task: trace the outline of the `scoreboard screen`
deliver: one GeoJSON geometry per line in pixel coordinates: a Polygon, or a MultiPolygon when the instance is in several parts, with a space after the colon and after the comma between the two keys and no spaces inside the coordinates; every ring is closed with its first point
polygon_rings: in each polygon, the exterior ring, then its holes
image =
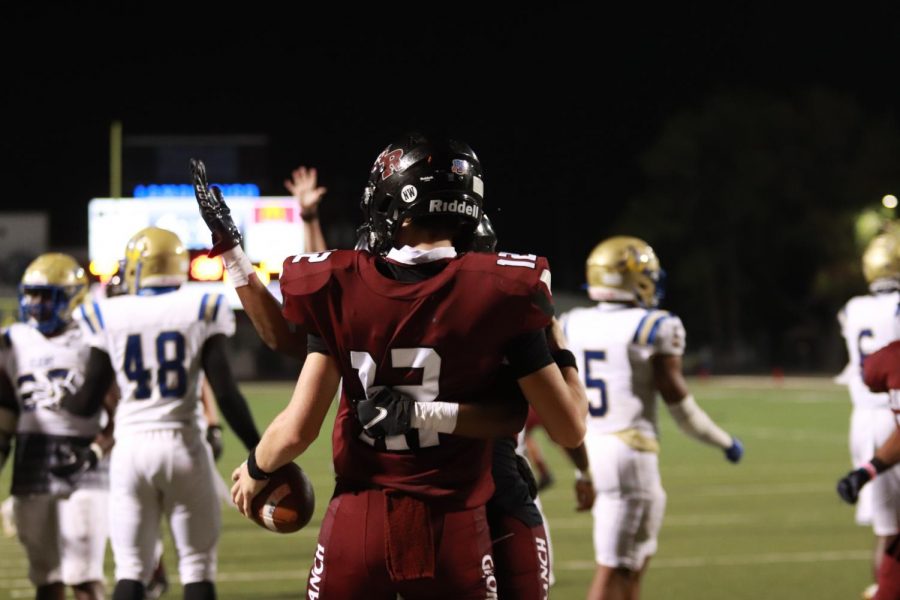
{"type": "MultiPolygon", "coordinates": [[[[189,286],[197,283],[222,286],[234,305],[240,305],[231,286],[222,283],[225,276],[218,259],[211,260],[205,255],[211,247],[211,235],[200,214],[194,199],[181,197],[165,198],[158,197],[142,199],[125,198],[121,199],[97,198],[90,201],[88,207],[88,227],[90,272],[104,281],[114,274],[122,257],[127,241],[140,229],[150,226],[155,226],[173,231],[189,249],[192,261],[189,286]]],[[[303,228],[296,200],[292,197],[228,197],[227,202],[234,220],[243,237],[245,253],[256,267],[263,281],[269,281],[271,275],[279,274],[285,257],[303,252],[303,228]]],[[[277,281],[269,285],[279,298],[277,281]]]]}

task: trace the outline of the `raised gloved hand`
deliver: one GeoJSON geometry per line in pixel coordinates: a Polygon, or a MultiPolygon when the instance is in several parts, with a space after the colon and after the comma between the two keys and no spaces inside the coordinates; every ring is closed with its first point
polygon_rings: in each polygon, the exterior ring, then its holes
{"type": "Polygon", "coordinates": [[[728,448],[724,450],[725,458],[732,463],[738,463],[741,459],[744,453],[744,447],[741,441],[737,437],[732,437],[733,441],[732,445],[728,448]]]}
{"type": "Polygon", "coordinates": [[[380,389],[372,398],[367,398],[358,402],[356,408],[358,418],[365,432],[376,439],[388,436],[405,434],[411,429],[410,424],[412,415],[414,400],[410,397],[390,387],[380,389]]]}
{"type": "Polygon", "coordinates": [[[213,455],[215,461],[218,461],[222,456],[224,449],[224,445],[222,427],[218,425],[211,425],[207,427],[206,436],[206,442],[210,445],[213,455]]]}
{"type": "Polygon", "coordinates": [[[53,459],[49,469],[52,474],[58,477],[67,478],[75,477],[91,469],[95,468],[101,459],[103,453],[99,445],[95,443],[88,446],[76,446],[66,443],[57,446],[54,452],[53,459]]]}
{"type": "Polygon", "coordinates": [[[210,257],[215,257],[230,249],[240,245],[242,239],[239,231],[233,220],[219,188],[215,186],[209,187],[205,167],[201,160],[190,159],[194,192],[203,219],[212,233],[213,246],[209,254],[210,257]]]}
{"type": "Polygon", "coordinates": [[[866,468],[860,468],[850,472],[838,481],[836,488],[838,494],[843,500],[849,504],[856,504],[861,490],[866,483],[872,479],[871,473],[866,468]]]}

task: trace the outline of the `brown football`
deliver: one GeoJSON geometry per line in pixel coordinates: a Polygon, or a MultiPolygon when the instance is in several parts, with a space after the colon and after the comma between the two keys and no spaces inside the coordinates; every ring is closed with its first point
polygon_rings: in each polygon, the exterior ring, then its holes
{"type": "Polygon", "coordinates": [[[311,482],[299,466],[292,462],[285,465],[273,472],[264,488],[252,501],[251,509],[254,522],[268,530],[280,533],[293,533],[304,527],[310,520],[314,511],[315,503],[314,491],[311,482]]]}

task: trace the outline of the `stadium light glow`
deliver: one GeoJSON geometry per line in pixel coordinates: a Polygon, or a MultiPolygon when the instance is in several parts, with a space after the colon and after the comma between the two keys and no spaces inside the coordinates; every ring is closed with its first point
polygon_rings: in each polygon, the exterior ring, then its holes
{"type": "Polygon", "coordinates": [[[101,282],[105,283],[107,281],[116,273],[119,267],[119,260],[92,260],[89,264],[89,270],[91,274],[99,278],[101,282]]]}
{"type": "Polygon", "coordinates": [[[273,263],[268,261],[260,261],[259,269],[269,274],[276,273],[280,275],[283,269],[283,262],[277,262],[273,263]]]}
{"type": "Polygon", "coordinates": [[[882,202],[883,206],[890,209],[895,209],[898,205],[898,199],[894,194],[889,194],[882,197],[882,202]]]}
{"type": "Polygon", "coordinates": [[[224,266],[220,257],[211,258],[205,254],[201,254],[192,259],[190,266],[190,273],[192,278],[199,281],[217,281],[223,278],[224,266]]]}

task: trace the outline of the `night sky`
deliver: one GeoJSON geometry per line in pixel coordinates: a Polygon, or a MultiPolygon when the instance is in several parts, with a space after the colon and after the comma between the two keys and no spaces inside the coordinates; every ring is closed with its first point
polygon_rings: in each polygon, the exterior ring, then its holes
{"type": "Polygon", "coordinates": [[[787,94],[817,85],[851,94],[866,110],[892,114],[900,104],[900,18],[870,3],[857,14],[790,11],[744,2],[714,9],[681,7],[660,12],[648,4],[614,11],[601,5],[593,12],[512,9],[500,19],[478,14],[474,5],[447,6],[448,13],[427,18],[393,5],[378,5],[363,13],[347,8],[342,15],[222,14],[228,24],[214,24],[208,15],[150,15],[102,20],[82,9],[57,9],[4,20],[3,156],[4,210],[51,210],[51,240],[60,247],[86,244],[86,202],[108,193],[108,125],[121,118],[126,135],[251,133],[269,135],[269,179],[262,193],[280,194],[282,180],[297,163],[319,166],[322,184],[330,188],[322,221],[357,220],[358,199],[371,163],[382,147],[409,128],[448,134],[468,141],[484,163],[488,211],[494,211],[503,248],[547,254],[552,260],[578,263],[563,283],[574,284],[586,251],[606,235],[627,198],[642,188],[639,158],[658,135],[667,116],[695,106],[715,91],[745,88],[787,94]],[[27,35],[25,44],[12,38],[12,30],[27,35]]]}

